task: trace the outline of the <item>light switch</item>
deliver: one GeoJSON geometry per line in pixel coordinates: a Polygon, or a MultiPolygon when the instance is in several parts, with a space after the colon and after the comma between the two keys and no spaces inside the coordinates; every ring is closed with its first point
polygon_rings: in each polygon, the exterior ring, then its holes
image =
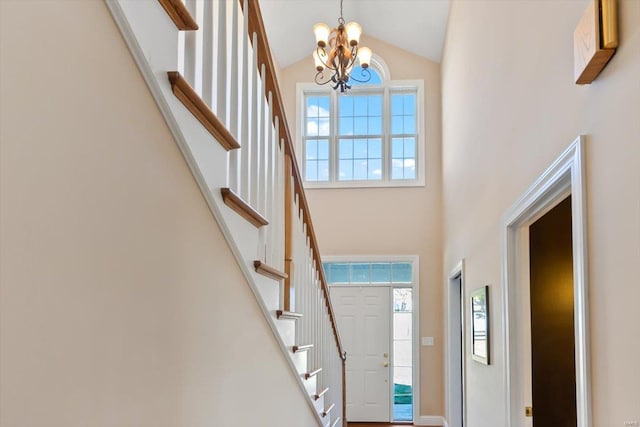
{"type": "Polygon", "coordinates": [[[422,337],[422,346],[433,346],[434,344],[434,338],[432,337],[422,337]]]}

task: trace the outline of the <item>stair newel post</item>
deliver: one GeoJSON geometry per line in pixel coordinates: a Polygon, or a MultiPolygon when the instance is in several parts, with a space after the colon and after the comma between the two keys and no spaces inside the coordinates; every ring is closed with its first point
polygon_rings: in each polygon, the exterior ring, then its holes
{"type": "Polygon", "coordinates": [[[285,193],[284,202],[285,222],[284,261],[285,273],[288,275],[284,282],[284,309],[288,311],[294,311],[295,299],[294,294],[295,290],[293,282],[293,225],[293,215],[294,207],[292,193],[293,192],[291,180],[292,180],[292,159],[290,154],[286,152],[284,161],[285,193]]]}

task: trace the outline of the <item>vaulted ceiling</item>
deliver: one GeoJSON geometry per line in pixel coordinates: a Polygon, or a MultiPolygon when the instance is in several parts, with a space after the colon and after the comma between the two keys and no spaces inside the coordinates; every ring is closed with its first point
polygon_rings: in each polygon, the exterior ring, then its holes
{"type": "MultiPolygon", "coordinates": [[[[413,53],[437,62],[441,60],[447,22],[449,12],[450,0],[344,0],[344,17],[347,22],[356,21],[362,25],[364,34],[374,37],[413,53]]],[[[267,33],[273,54],[281,67],[286,67],[306,57],[310,57],[315,44],[312,28],[315,23],[323,22],[332,27],[336,26],[340,11],[340,0],[259,0],[267,33]]]]}

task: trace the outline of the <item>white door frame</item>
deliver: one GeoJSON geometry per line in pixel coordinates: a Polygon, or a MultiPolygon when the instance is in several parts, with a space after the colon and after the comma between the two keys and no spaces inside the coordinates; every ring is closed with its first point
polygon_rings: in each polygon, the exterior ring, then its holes
{"type": "MultiPolygon", "coordinates": [[[[385,256],[377,255],[365,256],[361,255],[355,256],[328,256],[322,255],[323,262],[410,262],[412,266],[413,279],[411,283],[401,284],[372,284],[363,286],[389,286],[390,289],[397,288],[412,288],[412,302],[413,306],[412,315],[412,345],[413,367],[412,378],[413,386],[413,422],[416,426],[421,419],[420,412],[420,346],[419,320],[420,316],[419,305],[419,279],[420,275],[419,266],[419,256],[415,255],[393,255],[385,256]]],[[[393,422],[393,382],[391,377],[392,369],[390,369],[390,385],[391,393],[390,406],[391,422],[393,422]]],[[[393,319],[391,315],[391,332],[389,337],[390,347],[391,361],[393,361],[393,319]]],[[[331,286],[340,286],[340,284],[330,285],[331,286]]],[[[358,286],[356,285],[343,285],[346,286],[358,286]]]]}
{"type": "Polygon", "coordinates": [[[538,179],[521,197],[507,213],[503,220],[503,321],[505,371],[504,369],[506,411],[505,416],[506,426],[519,427],[522,423],[524,415],[520,393],[524,381],[519,364],[522,349],[518,337],[518,328],[523,321],[517,309],[519,295],[524,289],[529,290],[528,276],[520,273],[528,269],[529,257],[527,245],[523,245],[523,237],[528,240],[528,227],[569,195],[572,197],[572,228],[573,250],[575,350],[577,425],[583,427],[591,427],[591,401],[588,305],[587,243],[585,185],[584,172],[584,154],[585,136],[579,136],[538,179]]]}
{"type": "Polygon", "coordinates": [[[446,355],[445,359],[446,379],[445,401],[446,409],[446,419],[450,427],[457,427],[452,423],[456,420],[452,416],[452,409],[456,395],[456,390],[459,385],[455,380],[453,374],[453,370],[457,362],[457,356],[454,356],[452,349],[452,339],[461,339],[461,354],[462,370],[461,374],[462,416],[462,424],[466,426],[466,349],[466,318],[465,314],[466,306],[466,296],[464,278],[464,258],[451,270],[448,277],[446,294],[447,302],[447,318],[445,338],[446,340],[446,355]],[[452,287],[459,277],[460,283],[460,289],[459,298],[454,299],[452,295],[452,287]],[[455,304],[461,305],[460,309],[459,318],[454,319],[451,308],[455,304]],[[457,336],[458,331],[454,330],[453,325],[459,322],[461,323],[462,337],[457,336]]]}

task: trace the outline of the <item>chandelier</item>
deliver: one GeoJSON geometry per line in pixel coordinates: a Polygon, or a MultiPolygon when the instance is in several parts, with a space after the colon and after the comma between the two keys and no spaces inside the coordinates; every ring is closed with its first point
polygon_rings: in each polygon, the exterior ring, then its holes
{"type": "Polygon", "coordinates": [[[341,94],[351,89],[350,80],[363,83],[370,80],[371,74],[368,69],[372,55],[371,49],[364,47],[359,47],[359,40],[363,28],[356,22],[345,23],[343,16],[343,0],[340,0],[340,15],[337,28],[330,29],[328,25],[321,23],[316,24],[313,29],[316,38],[317,46],[313,53],[314,62],[317,72],[315,79],[316,84],[320,85],[331,84],[334,90],[340,89],[341,94]],[[359,60],[361,70],[359,79],[352,75],[355,61],[359,60]]]}

